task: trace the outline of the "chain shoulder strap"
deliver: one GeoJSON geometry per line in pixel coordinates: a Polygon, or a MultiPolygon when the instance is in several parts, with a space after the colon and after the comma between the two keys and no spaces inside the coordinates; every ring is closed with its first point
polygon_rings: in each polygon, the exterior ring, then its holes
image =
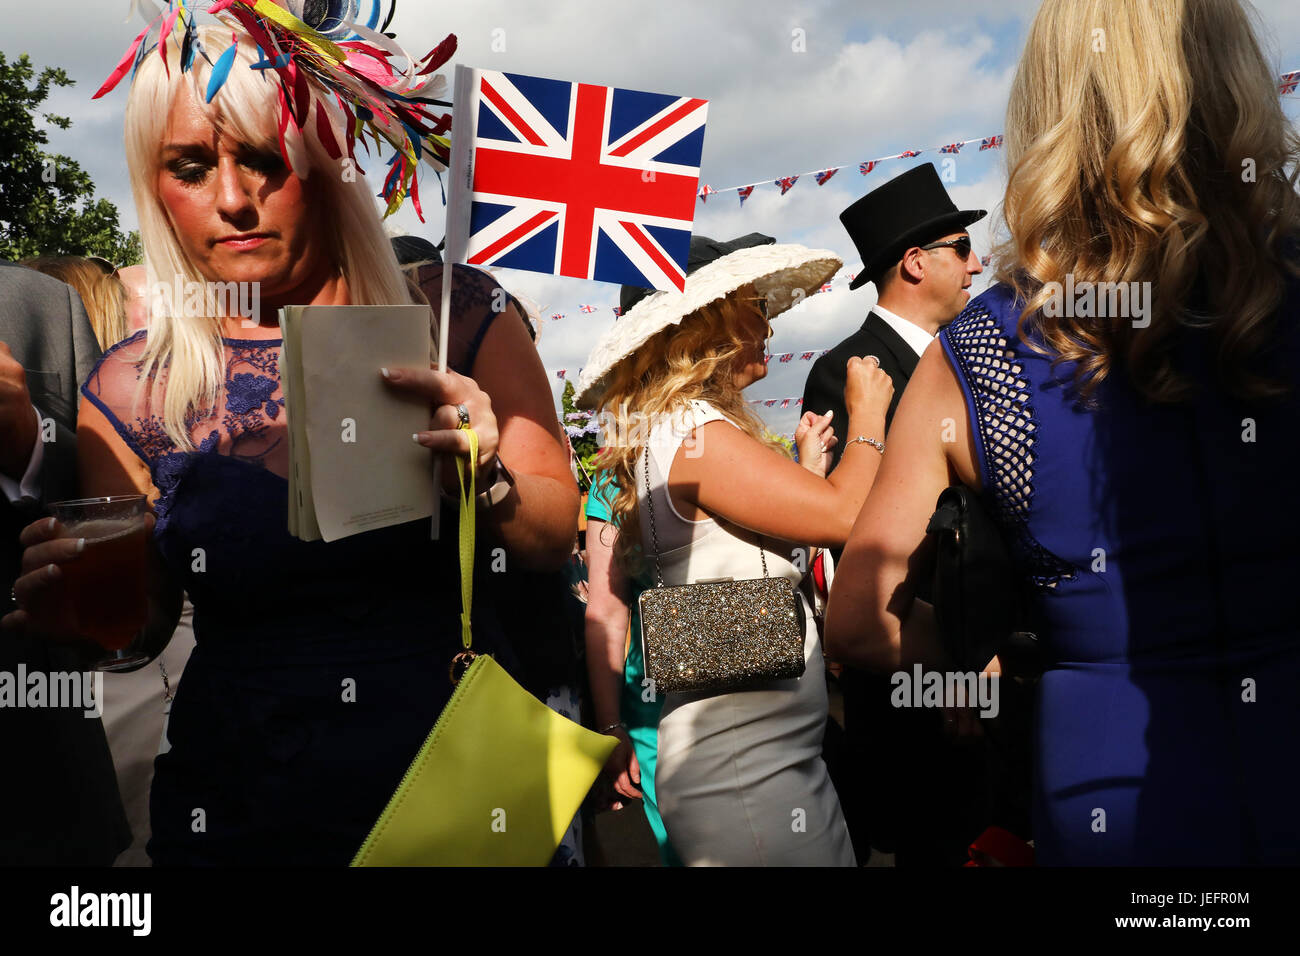
{"type": "MultiPolygon", "coordinates": [[[[664,587],[661,570],[653,503],[653,490],[651,486],[649,466],[650,460],[650,447],[647,441],[644,459],[644,470],[647,502],[650,520],[657,582],[656,587],[660,588],[664,587]]],[[[758,545],[764,578],[770,577],[765,557],[765,550],[760,544],[758,545]]],[[[667,495],[667,483],[665,479],[665,494],[667,495]]]]}

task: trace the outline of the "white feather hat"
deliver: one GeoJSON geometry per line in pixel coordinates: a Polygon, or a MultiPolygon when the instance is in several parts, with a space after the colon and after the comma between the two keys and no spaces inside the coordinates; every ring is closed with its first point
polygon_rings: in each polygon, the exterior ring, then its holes
{"type": "Polygon", "coordinates": [[[683,292],[655,292],[640,300],[601,337],[588,357],[578,382],[575,404],[583,408],[594,408],[605,392],[611,371],[663,329],[680,323],[686,316],[752,282],[759,294],[767,298],[768,318],[772,319],[810,295],[833,276],[843,264],[839,256],[828,250],[816,250],[793,244],[768,244],[739,249],[699,267],[687,277],[683,292]]]}

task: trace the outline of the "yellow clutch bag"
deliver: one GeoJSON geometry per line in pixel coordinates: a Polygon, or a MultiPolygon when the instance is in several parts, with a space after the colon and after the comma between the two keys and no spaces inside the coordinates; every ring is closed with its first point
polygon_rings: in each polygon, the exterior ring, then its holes
{"type": "MultiPolygon", "coordinates": [[[[386,807],[353,860],[352,866],[544,866],[550,859],[602,767],[617,744],[617,739],[589,731],[548,708],[524,689],[489,655],[476,655],[470,648],[469,610],[471,605],[475,507],[474,472],[470,469],[466,496],[466,462],[457,458],[461,482],[460,561],[462,584],[462,650],[451,666],[469,662],[450,699],[386,807]]],[[[477,436],[470,430],[470,461],[477,461],[477,436]]]]}

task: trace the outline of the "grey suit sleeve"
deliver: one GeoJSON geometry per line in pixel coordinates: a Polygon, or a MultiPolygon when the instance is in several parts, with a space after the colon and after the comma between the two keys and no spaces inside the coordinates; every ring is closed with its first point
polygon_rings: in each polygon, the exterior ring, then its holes
{"type": "Polygon", "coordinates": [[[79,403],[79,389],[102,354],[80,297],[72,287],[66,285],[67,353],[60,356],[60,394],[71,413],[71,423],[56,421],[53,440],[44,445],[41,477],[41,513],[45,513],[50,502],[76,497],[78,493],[76,430],[76,416],[79,403]]]}

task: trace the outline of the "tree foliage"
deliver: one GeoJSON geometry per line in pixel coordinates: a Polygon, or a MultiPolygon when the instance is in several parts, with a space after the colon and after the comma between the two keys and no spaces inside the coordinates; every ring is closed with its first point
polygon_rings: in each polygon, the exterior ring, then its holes
{"type": "Polygon", "coordinates": [[[0,158],[0,245],[0,259],[16,260],[38,255],[96,255],[120,265],[136,264],[143,260],[138,232],[121,233],[116,205],[105,199],[95,199],[92,179],[72,158],[43,150],[49,140],[41,122],[65,130],[71,127],[71,120],[41,110],[52,88],[76,85],[62,68],[43,68],[38,75],[25,53],[11,63],[0,52],[0,158]]]}
{"type": "MultiPolygon", "coordinates": [[[[599,434],[588,434],[577,437],[569,437],[576,457],[580,463],[579,472],[579,482],[581,490],[585,493],[600,467],[596,460],[600,450],[599,434]]],[[[568,416],[579,411],[574,404],[575,388],[572,381],[567,381],[561,397],[562,411],[562,425],[580,427],[587,424],[587,420],[570,421],[568,416]]]]}

